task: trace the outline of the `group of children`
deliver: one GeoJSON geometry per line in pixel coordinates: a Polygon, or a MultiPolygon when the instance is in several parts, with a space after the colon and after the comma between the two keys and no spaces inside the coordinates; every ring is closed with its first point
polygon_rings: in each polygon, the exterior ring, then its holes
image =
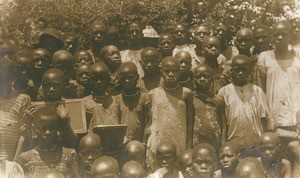
{"type": "Polygon", "coordinates": [[[223,21],[211,26],[202,23],[190,31],[182,24],[177,24],[171,33],[158,34],[153,28],[147,27],[145,31],[138,22],[129,23],[126,34],[127,46],[121,44],[116,30],[108,34],[108,28],[102,21],[96,21],[91,24],[91,49],[78,49],[78,37],[67,32],[62,39],[55,28],[48,28],[41,34],[39,43],[34,45],[34,49],[19,50],[13,54],[9,43],[3,41],[0,45],[1,64],[0,69],[1,92],[0,131],[1,135],[0,146],[0,175],[6,177],[99,177],[148,178],[212,177],[216,178],[239,177],[300,177],[300,114],[299,110],[300,92],[300,17],[288,21],[278,21],[270,28],[258,23],[253,29],[241,28],[232,41],[228,24],[223,21]],[[55,109],[46,104],[59,102],[73,98],[81,98],[85,111],[89,131],[85,134],[76,134],[71,127],[69,111],[64,104],[57,104],[55,109]],[[122,125],[128,126],[122,144],[108,149],[102,142],[103,138],[92,131],[97,126],[122,125]],[[30,101],[45,101],[46,106],[37,109],[30,101]]]}

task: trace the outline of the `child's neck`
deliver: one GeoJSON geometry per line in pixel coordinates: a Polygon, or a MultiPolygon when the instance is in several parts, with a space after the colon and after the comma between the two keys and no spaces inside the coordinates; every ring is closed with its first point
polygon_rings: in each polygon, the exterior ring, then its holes
{"type": "Polygon", "coordinates": [[[101,96],[106,96],[106,92],[104,91],[98,90],[94,91],[96,90],[92,91],[92,95],[98,97],[96,96],[103,97],[101,96]]]}
{"type": "Polygon", "coordinates": [[[286,47],[287,48],[275,49],[274,54],[275,52],[275,58],[279,60],[291,59],[292,55],[289,49],[286,47]]]}
{"type": "Polygon", "coordinates": [[[151,80],[156,79],[154,78],[161,75],[158,69],[156,70],[151,71],[153,72],[145,72],[145,74],[143,78],[147,80],[151,80]]]}
{"type": "Polygon", "coordinates": [[[233,82],[233,85],[237,86],[242,87],[248,84],[248,81],[243,81],[245,82],[233,82]]]}
{"type": "Polygon", "coordinates": [[[54,144],[42,144],[37,147],[38,150],[45,151],[52,151],[57,148],[58,145],[53,143],[54,144]]]}
{"type": "Polygon", "coordinates": [[[128,48],[130,50],[138,50],[142,49],[142,44],[136,43],[129,43],[128,48]]]}
{"type": "Polygon", "coordinates": [[[97,56],[101,48],[105,46],[104,45],[103,43],[93,43],[92,46],[91,50],[95,57],[96,56],[97,56]]]}
{"type": "Polygon", "coordinates": [[[209,66],[213,68],[218,68],[219,66],[218,62],[216,57],[205,57],[205,63],[209,66]]]}
{"type": "Polygon", "coordinates": [[[177,83],[173,82],[175,83],[169,83],[163,82],[162,85],[165,90],[171,91],[175,90],[179,87],[179,83],[175,82],[177,83]]]}
{"type": "Polygon", "coordinates": [[[245,55],[249,57],[251,56],[251,54],[250,50],[246,50],[248,51],[241,51],[240,54],[245,55]]]}
{"type": "Polygon", "coordinates": [[[191,77],[190,73],[184,73],[179,77],[179,81],[185,83],[183,82],[188,82],[189,81],[191,77]]]}
{"type": "Polygon", "coordinates": [[[14,81],[14,85],[13,88],[18,91],[24,91],[28,89],[29,88],[28,81],[29,80],[18,80],[18,79],[14,81]]]}

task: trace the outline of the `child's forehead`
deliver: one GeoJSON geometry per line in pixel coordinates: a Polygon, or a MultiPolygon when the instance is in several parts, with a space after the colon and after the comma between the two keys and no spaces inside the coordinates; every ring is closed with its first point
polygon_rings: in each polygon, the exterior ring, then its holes
{"type": "Polygon", "coordinates": [[[33,123],[35,124],[44,125],[52,125],[59,124],[59,117],[55,115],[50,115],[52,116],[40,114],[41,115],[37,116],[33,119],[33,123]]]}
{"type": "Polygon", "coordinates": [[[19,64],[25,64],[33,62],[32,61],[32,59],[28,57],[17,57],[16,59],[16,63],[19,64]]]}
{"type": "Polygon", "coordinates": [[[202,25],[201,25],[196,28],[196,32],[204,32],[209,31],[209,30],[208,26],[202,25]]]}
{"type": "Polygon", "coordinates": [[[204,43],[205,45],[220,44],[220,42],[218,38],[216,37],[207,37],[205,41],[204,39],[204,43]]]}
{"type": "Polygon", "coordinates": [[[64,82],[63,78],[63,74],[62,76],[59,72],[52,72],[50,73],[45,73],[43,76],[43,82],[58,82],[62,83],[64,82]]]}
{"type": "Polygon", "coordinates": [[[85,71],[89,71],[89,66],[87,65],[79,65],[81,66],[77,67],[77,71],[81,71],[79,72],[85,71]]]}
{"type": "Polygon", "coordinates": [[[196,153],[195,155],[194,153],[195,159],[201,159],[205,160],[212,159],[214,158],[214,154],[208,149],[206,148],[203,148],[199,149],[196,153]]]}
{"type": "Polygon", "coordinates": [[[238,31],[236,36],[239,37],[252,37],[253,35],[253,31],[251,29],[245,28],[243,29],[242,29],[238,31]]]}
{"type": "Polygon", "coordinates": [[[227,153],[228,155],[228,153],[233,154],[235,151],[234,147],[233,147],[230,145],[226,145],[222,147],[221,146],[220,153],[221,154],[227,153]]]}
{"type": "Polygon", "coordinates": [[[195,76],[197,74],[204,74],[205,73],[210,74],[211,72],[207,66],[200,66],[196,68],[195,68],[194,72],[195,76]]]}
{"type": "Polygon", "coordinates": [[[186,29],[184,25],[182,24],[177,24],[174,29],[175,30],[181,30],[186,31],[186,29]]]}
{"type": "Polygon", "coordinates": [[[162,67],[163,71],[165,69],[179,69],[180,68],[180,64],[175,62],[169,61],[164,62],[162,63],[162,67]]]}
{"type": "Polygon", "coordinates": [[[107,47],[106,52],[108,53],[114,51],[119,51],[117,47],[112,45],[111,45],[107,47]]]}

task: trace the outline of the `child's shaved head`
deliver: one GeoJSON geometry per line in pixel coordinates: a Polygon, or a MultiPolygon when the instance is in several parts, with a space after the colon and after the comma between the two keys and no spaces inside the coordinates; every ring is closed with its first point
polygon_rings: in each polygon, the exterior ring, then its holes
{"type": "Polygon", "coordinates": [[[236,176],[242,178],[262,178],[266,177],[265,174],[265,172],[262,164],[257,158],[249,157],[240,161],[238,165],[237,164],[236,172],[236,176]]]}
{"type": "Polygon", "coordinates": [[[143,168],[142,164],[136,161],[130,161],[128,162],[127,162],[123,165],[122,170],[122,178],[140,178],[145,177],[144,169],[143,168]]]}
{"type": "Polygon", "coordinates": [[[103,177],[118,178],[119,176],[119,166],[117,161],[115,158],[107,156],[103,156],[95,160],[91,166],[91,175],[94,177],[103,177]]]}

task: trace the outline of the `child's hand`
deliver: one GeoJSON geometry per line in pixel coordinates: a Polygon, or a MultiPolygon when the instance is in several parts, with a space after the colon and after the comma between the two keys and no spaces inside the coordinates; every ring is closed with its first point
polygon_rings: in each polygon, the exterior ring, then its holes
{"type": "Polygon", "coordinates": [[[68,125],[70,122],[70,118],[68,109],[66,108],[65,107],[63,104],[59,104],[61,105],[58,105],[56,109],[57,109],[57,113],[62,121],[64,123],[62,124],[68,125]]]}
{"type": "Polygon", "coordinates": [[[25,124],[26,123],[31,123],[33,116],[36,110],[35,106],[31,106],[27,107],[24,111],[23,117],[24,119],[25,124]]]}

